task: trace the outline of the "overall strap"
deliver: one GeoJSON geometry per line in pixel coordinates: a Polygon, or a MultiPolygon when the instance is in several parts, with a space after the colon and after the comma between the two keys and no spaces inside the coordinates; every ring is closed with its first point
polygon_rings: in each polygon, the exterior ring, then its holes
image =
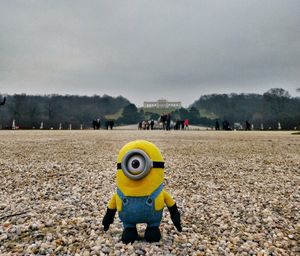
{"type": "Polygon", "coordinates": [[[160,194],[163,189],[164,185],[162,182],[159,187],[150,195],[149,196],[147,199],[146,204],[151,205],[152,205],[157,196],[160,194]]]}
{"type": "Polygon", "coordinates": [[[125,206],[128,202],[128,200],[121,190],[117,187],[117,194],[122,201],[122,202],[125,206]]]}

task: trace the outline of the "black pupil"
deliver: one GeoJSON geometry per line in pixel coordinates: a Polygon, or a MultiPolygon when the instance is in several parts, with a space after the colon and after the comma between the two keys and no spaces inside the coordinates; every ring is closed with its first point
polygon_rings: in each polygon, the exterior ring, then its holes
{"type": "Polygon", "coordinates": [[[135,169],[137,169],[140,165],[140,164],[139,160],[133,160],[131,164],[131,166],[135,169]]]}

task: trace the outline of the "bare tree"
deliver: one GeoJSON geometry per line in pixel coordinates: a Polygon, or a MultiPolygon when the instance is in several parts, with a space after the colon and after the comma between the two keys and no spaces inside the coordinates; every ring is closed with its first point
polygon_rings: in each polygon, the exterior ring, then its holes
{"type": "Polygon", "coordinates": [[[6,97],[3,97],[3,99],[1,103],[0,104],[0,105],[4,105],[6,101],[6,97]]]}
{"type": "Polygon", "coordinates": [[[300,88],[297,88],[296,91],[300,93],[300,88]]]}

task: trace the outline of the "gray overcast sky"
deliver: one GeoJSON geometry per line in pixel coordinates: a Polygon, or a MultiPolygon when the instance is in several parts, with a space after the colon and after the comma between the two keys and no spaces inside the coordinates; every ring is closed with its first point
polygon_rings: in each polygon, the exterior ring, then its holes
{"type": "Polygon", "coordinates": [[[47,93],[91,95],[95,94],[122,95],[140,106],[144,100],[155,100],[159,98],[165,98],[169,100],[180,100],[187,106],[204,94],[212,93],[249,92],[262,93],[273,87],[280,87],[286,89],[293,95],[297,95],[296,88],[300,87],[300,0],[228,0],[224,1],[204,0],[111,0],[107,1],[95,0],[84,1],[66,0],[0,0],[0,93],[10,93],[43,94],[47,93]]]}

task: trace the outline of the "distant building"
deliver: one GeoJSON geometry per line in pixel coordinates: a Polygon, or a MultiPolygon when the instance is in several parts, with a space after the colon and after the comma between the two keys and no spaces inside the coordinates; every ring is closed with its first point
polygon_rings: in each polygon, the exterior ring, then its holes
{"type": "Polygon", "coordinates": [[[145,100],[144,104],[144,108],[162,108],[166,109],[167,108],[173,108],[177,109],[182,107],[181,102],[179,101],[175,102],[171,102],[164,99],[160,99],[157,101],[150,102],[148,101],[146,102],[145,100]]]}

